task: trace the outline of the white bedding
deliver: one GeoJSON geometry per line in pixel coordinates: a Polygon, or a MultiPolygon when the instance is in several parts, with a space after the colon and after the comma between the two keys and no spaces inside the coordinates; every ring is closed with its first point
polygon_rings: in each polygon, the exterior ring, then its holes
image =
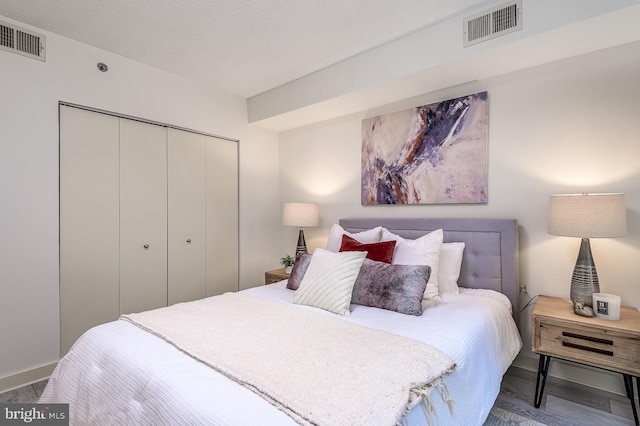
{"type": "MultiPolygon", "coordinates": [[[[249,390],[230,380],[158,338],[125,321],[115,321],[94,328],[83,335],[56,368],[40,400],[44,403],[70,403],[71,424],[150,424],[281,425],[296,424],[292,419],[249,390]]],[[[444,294],[441,303],[428,309],[419,317],[351,304],[352,315],[340,318],[347,321],[409,337],[432,345],[451,357],[457,363],[457,370],[448,376],[445,381],[454,402],[454,416],[450,415],[447,405],[435,394],[432,399],[441,425],[482,425],[498,394],[502,376],[521,348],[522,342],[510,314],[510,305],[505,296],[494,292],[461,289],[461,294],[444,294]]],[[[283,303],[292,303],[293,291],[286,289],[284,282],[246,290],[246,294],[283,303]]],[[[421,409],[418,405],[408,415],[409,425],[427,424],[421,409]]],[[[300,309],[312,309],[323,312],[314,308],[300,305],[300,309]]]]}

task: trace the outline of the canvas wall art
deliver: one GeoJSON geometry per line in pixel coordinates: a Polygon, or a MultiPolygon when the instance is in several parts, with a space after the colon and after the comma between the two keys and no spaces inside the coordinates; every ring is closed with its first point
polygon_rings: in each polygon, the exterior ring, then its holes
{"type": "Polygon", "coordinates": [[[362,149],[361,200],[363,205],[404,204],[487,203],[487,189],[488,106],[487,91],[362,120],[362,149]]]}

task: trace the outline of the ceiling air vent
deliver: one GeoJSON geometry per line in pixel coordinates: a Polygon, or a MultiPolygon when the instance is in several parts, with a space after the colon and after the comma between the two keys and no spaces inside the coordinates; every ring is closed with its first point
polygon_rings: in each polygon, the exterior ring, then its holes
{"type": "Polygon", "coordinates": [[[465,18],[464,21],[464,47],[488,40],[514,31],[522,29],[522,16],[521,14],[522,0],[515,0],[491,9],[465,18]]]}
{"type": "Polygon", "coordinates": [[[0,21],[0,49],[43,61],[45,61],[45,36],[40,34],[17,27],[0,21]]]}

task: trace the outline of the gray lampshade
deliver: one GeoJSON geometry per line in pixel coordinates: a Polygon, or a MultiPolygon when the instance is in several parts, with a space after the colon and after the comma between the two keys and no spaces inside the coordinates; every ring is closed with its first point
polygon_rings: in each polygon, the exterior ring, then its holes
{"type": "Polygon", "coordinates": [[[319,222],[319,216],[318,205],[314,203],[284,203],[283,212],[283,225],[301,227],[318,226],[319,222]]]}
{"type": "Polygon", "coordinates": [[[621,237],[626,235],[626,210],[624,193],[608,193],[594,194],[584,193],[582,194],[571,194],[551,195],[549,201],[548,233],[554,235],[585,238],[604,238],[621,237]]]}
{"type": "Polygon", "coordinates": [[[296,226],[300,228],[296,248],[296,255],[307,252],[307,248],[302,227],[318,226],[319,222],[319,212],[318,205],[314,203],[284,203],[283,212],[283,225],[290,226],[296,226]]]}

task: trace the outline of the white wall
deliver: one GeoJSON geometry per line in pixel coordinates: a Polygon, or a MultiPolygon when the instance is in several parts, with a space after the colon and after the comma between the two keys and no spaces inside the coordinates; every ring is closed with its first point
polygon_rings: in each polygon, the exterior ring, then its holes
{"type": "MultiPolygon", "coordinates": [[[[463,46],[463,16],[455,16],[349,58],[248,99],[249,120],[267,128],[282,131],[401,101],[418,93],[427,93],[481,79],[485,79],[562,59],[640,40],[640,4],[634,0],[522,0],[522,29],[467,47],[463,46]]],[[[488,10],[484,3],[466,12],[464,16],[488,10]]]]}
{"type": "Polygon", "coordinates": [[[280,268],[279,260],[281,256],[279,252],[281,235],[280,231],[281,213],[279,190],[279,173],[278,134],[271,131],[249,126],[247,136],[247,140],[253,141],[241,148],[240,160],[242,167],[240,178],[240,222],[241,226],[240,233],[241,259],[240,290],[264,284],[264,271],[280,268]]]}
{"type": "MultiPolygon", "coordinates": [[[[272,247],[273,241],[279,241],[279,228],[268,225],[258,212],[265,210],[276,216],[279,202],[277,134],[247,125],[246,100],[219,92],[185,79],[41,30],[32,28],[47,36],[47,62],[41,62],[0,50],[0,97],[0,298],[0,391],[46,375],[51,365],[59,359],[58,263],[58,101],[65,101],[184,127],[240,140],[241,258],[241,289],[262,283],[264,270],[271,268],[279,247],[272,247]],[[105,62],[110,67],[107,73],[98,72],[96,62],[105,62]]],[[[5,18],[1,19],[25,28],[31,27],[5,18]]]]}
{"type": "MultiPolygon", "coordinates": [[[[325,245],[330,225],[342,217],[500,217],[515,218],[519,221],[521,282],[527,286],[528,294],[568,297],[571,273],[577,256],[580,240],[548,235],[546,231],[548,196],[553,193],[582,192],[624,192],[627,196],[628,234],[625,238],[592,240],[592,248],[599,275],[602,291],[620,295],[625,305],[640,307],[640,288],[635,271],[640,254],[640,102],[640,42],[602,51],[427,94],[421,94],[401,102],[284,132],[280,135],[281,201],[308,201],[320,204],[321,227],[305,229],[309,249],[325,245]],[[361,119],[483,90],[488,90],[490,110],[489,149],[489,203],[480,205],[360,206],[360,173],[361,119]]],[[[521,313],[524,354],[530,356],[530,308],[521,313]]],[[[590,377],[586,369],[579,368],[577,373],[565,373],[570,379],[601,387],[601,380],[590,377]]],[[[291,252],[296,231],[283,228],[282,252],[291,252]]],[[[563,363],[553,363],[551,374],[565,375],[564,368],[563,363]]],[[[610,380],[615,391],[622,391],[622,380],[617,375],[610,380]]],[[[524,295],[522,306],[528,301],[524,295]]]]}

